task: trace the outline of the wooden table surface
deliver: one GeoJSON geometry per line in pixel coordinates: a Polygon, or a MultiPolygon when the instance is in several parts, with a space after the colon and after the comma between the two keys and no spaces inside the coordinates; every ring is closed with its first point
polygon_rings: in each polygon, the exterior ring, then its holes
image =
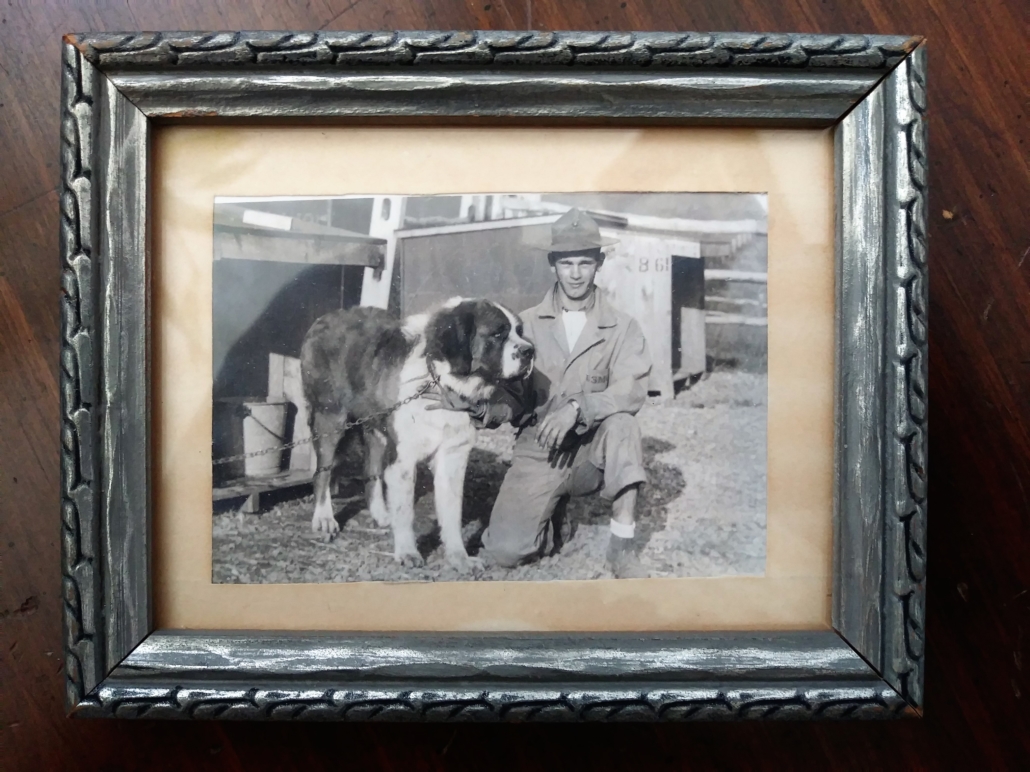
{"type": "Polygon", "coordinates": [[[783,3],[729,0],[588,0],[263,0],[93,3],[85,0],[5,0],[0,6],[0,768],[13,770],[246,769],[614,769],[852,768],[1030,769],[1030,200],[1027,37],[1030,3],[1020,0],[898,2],[894,0],[795,0],[783,3]],[[185,723],[68,720],[64,717],[60,611],[59,528],[58,305],[59,51],[61,34],[72,30],[239,29],[632,29],[911,33],[928,36],[930,49],[931,257],[930,361],[931,425],[929,560],[925,718],[894,723],[574,726],[418,726],[185,723]]]}

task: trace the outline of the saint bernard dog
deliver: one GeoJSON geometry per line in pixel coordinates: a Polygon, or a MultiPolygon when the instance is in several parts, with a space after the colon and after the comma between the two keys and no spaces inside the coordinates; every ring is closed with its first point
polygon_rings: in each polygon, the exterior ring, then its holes
{"type": "Polygon", "coordinates": [[[418,393],[435,373],[440,387],[457,393],[470,402],[488,399],[498,383],[524,377],[532,371],[535,347],[522,336],[523,325],[517,316],[499,304],[485,300],[454,298],[434,313],[414,316],[402,321],[378,308],[361,307],[329,313],[316,321],[306,335],[301,351],[301,372],[317,460],[312,528],[330,535],[339,530],[331,504],[330,481],[336,450],[349,422],[370,419],[359,427],[365,450],[368,508],[376,523],[392,527],[395,559],[406,565],[422,564],[413,529],[416,464],[429,460],[434,477],[435,509],[448,562],[463,571],[479,562],[468,556],[461,534],[464,478],[476,431],[469,413],[445,409],[427,410],[431,401],[420,396],[392,410],[398,403],[418,393]]]}

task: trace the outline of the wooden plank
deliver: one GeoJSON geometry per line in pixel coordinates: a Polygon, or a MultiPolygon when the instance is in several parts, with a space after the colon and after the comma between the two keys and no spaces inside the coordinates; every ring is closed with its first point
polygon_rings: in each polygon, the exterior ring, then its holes
{"type": "Polygon", "coordinates": [[[303,485],[310,484],[312,479],[312,473],[308,470],[290,470],[273,476],[244,478],[234,480],[212,489],[212,501],[220,501],[303,485]]]}
{"type": "Polygon", "coordinates": [[[768,318],[716,311],[707,311],[705,314],[705,320],[707,324],[718,324],[768,327],[768,318]]]}
{"type": "MultiPolygon", "coordinates": [[[[714,241],[720,236],[730,239],[739,239],[742,235],[767,234],[767,222],[751,219],[739,220],[698,220],[674,217],[661,217],[632,213],[625,213],[596,209],[587,209],[586,212],[602,226],[606,224],[635,230],[676,235],[684,239],[714,241]]],[[[509,212],[553,212],[557,217],[567,211],[567,205],[548,201],[536,201],[529,205],[518,201],[502,200],[502,207],[509,212]]]]}
{"type": "Polygon", "coordinates": [[[287,441],[303,443],[290,449],[289,470],[313,472],[316,462],[312,447],[308,441],[311,436],[309,421],[309,407],[303,391],[299,358],[269,353],[269,384],[268,391],[269,399],[283,399],[293,404],[296,408],[292,434],[287,441]]]}
{"type": "Polygon", "coordinates": [[[291,448],[289,468],[293,470],[302,471],[313,474],[318,462],[310,441],[311,433],[309,422],[309,405],[304,395],[301,373],[301,364],[298,358],[286,357],[284,364],[284,397],[296,406],[293,435],[291,441],[303,443],[291,448]]]}
{"type": "Polygon", "coordinates": [[[373,213],[370,225],[370,234],[385,239],[384,256],[380,266],[376,268],[370,267],[363,272],[360,305],[377,307],[385,309],[389,307],[392,282],[397,268],[399,245],[398,230],[404,221],[405,196],[376,196],[373,205],[373,213]]]}
{"type": "MultiPolygon", "coordinates": [[[[539,216],[489,220],[404,229],[396,232],[397,239],[407,239],[450,234],[462,234],[471,232],[515,228],[521,228],[536,225],[550,224],[556,221],[560,215],[545,215],[539,216]]],[[[562,207],[562,211],[566,211],[568,207],[562,207]]]]}
{"type": "Polygon", "coordinates": [[[285,395],[284,374],[286,356],[270,352],[269,357],[268,380],[268,387],[267,394],[269,400],[279,400],[284,399],[285,395]]]}
{"type": "Polygon", "coordinates": [[[767,272],[744,271],[724,269],[705,269],[705,279],[716,281],[734,281],[760,283],[768,283],[768,276],[767,272]]]}
{"type": "Polygon", "coordinates": [[[674,380],[678,380],[705,372],[707,367],[706,356],[705,313],[703,309],[687,308],[680,308],[680,347],[681,355],[680,364],[674,380]]]}
{"type": "Polygon", "coordinates": [[[316,236],[299,238],[286,232],[269,230],[226,228],[216,226],[214,230],[214,255],[216,260],[228,259],[261,260],[294,263],[347,265],[379,268],[382,264],[385,252],[382,244],[342,240],[330,237],[316,236]]]}
{"type": "Polygon", "coordinates": [[[384,246],[386,240],[332,226],[323,224],[288,215],[276,214],[265,209],[249,208],[246,205],[216,200],[214,214],[214,228],[230,231],[252,231],[260,234],[269,231],[291,238],[301,239],[318,238],[375,246],[384,246]]]}

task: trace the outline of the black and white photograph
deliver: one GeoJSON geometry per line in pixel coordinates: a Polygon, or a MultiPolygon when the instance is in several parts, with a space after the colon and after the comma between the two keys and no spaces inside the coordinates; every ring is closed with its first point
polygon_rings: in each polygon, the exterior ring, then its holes
{"type": "Polygon", "coordinates": [[[440,195],[383,194],[215,199],[212,314],[213,385],[212,438],[213,485],[212,580],[216,583],[314,583],[378,581],[572,580],[764,575],[766,562],[768,363],[768,205],[765,193],[578,192],[440,195]]]}

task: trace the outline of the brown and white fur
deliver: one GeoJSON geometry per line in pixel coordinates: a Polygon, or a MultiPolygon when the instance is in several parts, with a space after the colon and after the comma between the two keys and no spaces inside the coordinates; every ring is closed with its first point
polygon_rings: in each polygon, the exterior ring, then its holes
{"type": "Polygon", "coordinates": [[[454,298],[434,313],[416,316],[401,322],[382,310],[366,307],[334,312],[319,318],[305,336],[301,356],[301,372],[317,460],[312,528],[330,535],[339,530],[332,507],[329,484],[336,451],[347,423],[367,418],[360,431],[365,446],[368,507],[376,523],[392,527],[395,559],[407,565],[422,564],[413,529],[416,470],[418,462],[429,461],[433,473],[436,513],[448,562],[463,571],[476,563],[468,555],[461,536],[463,488],[468,457],[476,437],[469,413],[445,409],[427,410],[430,402],[421,396],[383,415],[398,403],[418,392],[428,381],[430,361],[441,386],[462,395],[468,401],[488,400],[496,384],[528,375],[533,365],[533,345],[521,336],[522,323],[514,313],[491,301],[454,298]]]}

